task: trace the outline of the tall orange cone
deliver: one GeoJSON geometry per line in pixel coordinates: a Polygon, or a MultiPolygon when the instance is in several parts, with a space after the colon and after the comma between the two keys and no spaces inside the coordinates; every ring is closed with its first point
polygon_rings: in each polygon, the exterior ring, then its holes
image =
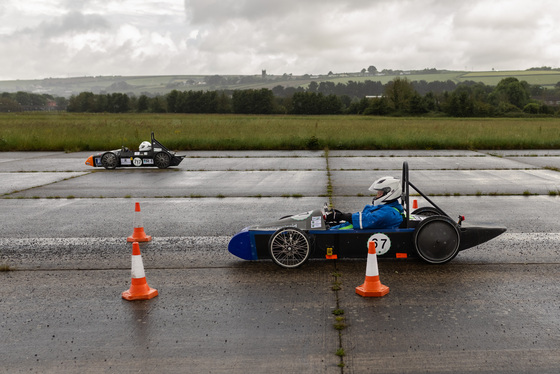
{"type": "Polygon", "coordinates": [[[417,209],[418,207],[418,202],[415,198],[413,201],[413,205],[412,207],[413,209],[417,209]]]}
{"type": "Polygon", "coordinates": [[[132,247],[131,270],[131,286],[129,290],[122,293],[122,298],[132,301],[133,300],[148,300],[158,295],[158,290],[149,287],[146,280],[142,259],[138,242],[134,242],[132,247]]]}
{"type": "Polygon", "coordinates": [[[389,293],[389,289],[390,288],[380,283],[379,274],[377,262],[377,256],[376,251],[375,242],[371,241],[368,245],[368,254],[366,271],[366,275],[364,283],[356,288],[356,293],[362,296],[367,297],[380,297],[385,295],[389,293]]]}
{"type": "Polygon", "coordinates": [[[143,225],[141,214],[140,205],[138,201],[135,203],[134,224],[133,234],[127,238],[127,242],[146,242],[151,241],[152,237],[147,235],[144,230],[143,225]]]}

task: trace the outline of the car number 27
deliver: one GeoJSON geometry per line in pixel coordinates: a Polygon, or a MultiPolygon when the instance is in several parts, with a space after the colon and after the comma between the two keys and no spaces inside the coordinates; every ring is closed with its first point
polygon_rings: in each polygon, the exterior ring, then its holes
{"type": "Polygon", "coordinates": [[[390,238],[386,235],[382,233],[376,233],[369,238],[368,241],[367,245],[369,246],[369,242],[374,242],[376,247],[376,252],[378,255],[382,255],[389,251],[391,247],[391,242],[390,238]]]}

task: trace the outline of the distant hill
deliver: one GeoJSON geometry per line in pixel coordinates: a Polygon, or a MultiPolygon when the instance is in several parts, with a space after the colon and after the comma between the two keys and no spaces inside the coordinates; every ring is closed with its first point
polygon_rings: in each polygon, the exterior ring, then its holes
{"type": "Polygon", "coordinates": [[[362,73],[349,73],[321,75],[309,75],[295,76],[286,74],[282,75],[268,75],[264,73],[260,75],[183,75],[161,76],[109,76],[58,78],[51,78],[32,80],[22,80],[0,81],[0,92],[16,92],[21,91],[67,97],[83,92],[93,92],[94,94],[119,92],[138,96],[144,94],[151,96],[167,93],[174,89],[182,91],[197,90],[222,90],[272,88],[276,86],[293,87],[301,86],[306,87],[311,81],[322,82],[327,81],[345,84],[349,81],[361,82],[366,80],[379,81],[384,84],[392,80],[396,77],[405,77],[411,81],[424,81],[429,82],[450,80],[456,83],[468,81],[482,82],[487,85],[495,86],[502,78],[513,77],[526,81],[530,84],[551,88],[560,82],[560,71],[550,69],[538,70],[534,69],[521,71],[454,71],[427,69],[419,71],[384,71],[376,74],[362,73]]]}

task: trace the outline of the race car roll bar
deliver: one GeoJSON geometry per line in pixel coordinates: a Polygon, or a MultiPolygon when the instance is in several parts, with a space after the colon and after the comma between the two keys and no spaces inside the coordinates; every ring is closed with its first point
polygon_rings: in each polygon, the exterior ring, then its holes
{"type": "Polygon", "coordinates": [[[151,136],[152,150],[153,150],[156,148],[160,148],[166,151],[171,153],[171,152],[167,147],[163,146],[160,142],[155,139],[154,132],[151,132],[151,136]]]}
{"type": "Polygon", "coordinates": [[[404,216],[405,223],[405,227],[408,228],[409,226],[409,218],[411,213],[410,208],[409,200],[410,192],[410,186],[418,193],[427,201],[437,210],[443,215],[449,217],[449,216],[423,193],[415,186],[409,181],[409,170],[407,161],[403,161],[402,180],[402,196],[403,206],[405,213],[405,218],[404,216]]]}

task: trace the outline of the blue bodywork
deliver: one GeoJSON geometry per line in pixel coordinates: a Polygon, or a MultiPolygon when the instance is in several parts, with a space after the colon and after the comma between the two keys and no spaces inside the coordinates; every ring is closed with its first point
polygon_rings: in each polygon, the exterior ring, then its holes
{"type": "MultiPolygon", "coordinates": [[[[390,238],[392,249],[386,253],[378,254],[379,256],[407,258],[414,257],[413,248],[409,246],[414,228],[398,228],[397,229],[343,230],[310,230],[305,233],[313,238],[314,248],[311,257],[316,258],[323,258],[334,255],[338,258],[362,258],[367,256],[367,243],[369,238],[376,234],[383,234],[390,238]],[[402,253],[401,257],[395,254],[402,253]]],[[[248,226],[233,236],[228,245],[228,252],[244,260],[258,260],[271,258],[266,247],[269,239],[277,230],[252,229],[248,226]]]]}
{"type": "Polygon", "coordinates": [[[228,251],[234,255],[242,259],[247,260],[257,260],[258,258],[256,248],[254,241],[254,235],[250,232],[249,228],[245,228],[235,235],[233,236],[228,245],[228,251]]]}
{"type": "Polygon", "coordinates": [[[279,266],[296,267],[310,258],[324,258],[328,259],[347,258],[367,258],[369,242],[375,242],[377,257],[400,259],[420,258],[428,263],[443,264],[453,259],[458,252],[475,246],[492,239],[506,231],[504,227],[466,227],[462,225],[464,217],[460,215],[458,223],[454,221],[408,180],[408,163],[403,162],[403,179],[402,204],[404,208],[403,221],[398,228],[384,229],[365,229],[331,230],[324,221],[325,208],[284,217],[272,222],[246,227],[231,238],[228,247],[229,252],[243,260],[258,260],[272,258],[279,266]],[[432,206],[422,207],[412,211],[409,204],[409,187],[413,188],[432,206]],[[275,252],[279,246],[281,255],[293,256],[289,261],[302,261],[299,263],[282,263],[275,252]],[[296,237],[300,239],[298,243],[290,241],[296,237]],[[288,239],[284,239],[283,235],[289,235],[288,239]]]}

